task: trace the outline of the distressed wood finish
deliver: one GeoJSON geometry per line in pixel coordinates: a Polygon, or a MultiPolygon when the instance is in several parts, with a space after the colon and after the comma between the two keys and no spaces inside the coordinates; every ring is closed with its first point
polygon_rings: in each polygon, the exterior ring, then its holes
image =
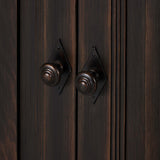
{"type": "Polygon", "coordinates": [[[1,84],[0,95],[0,159],[3,160],[9,160],[7,159],[17,160],[17,0],[7,0],[5,1],[1,0],[0,3],[0,28],[1,32],[0,39],[0,80],[1,84]]]}
{"type": "Polygon", "coordinates": [[[73,84],[75,77],[76,44],[75,21],[75,0],[53,0],[23,0],[21,3],[21,72],[21,112],[21,159],[26,160],[32,159],[37,160],[65,160],[75,160],[75,89],[73,84]],[[47,61],[47,60],[52,53],[57,41],[61,37],[65,49],[72,67],[72,73],[61,95],[59,96],[54,88],[44,85],[40,79],[39,70],[40,66],[47,61]]]}
{"type": "Polygon", "coordinates": [[[160,137],[159,139],[160,131],[160,90],[159,86],[160,78],[160,65],[159,61],[160,57],[160,21],[160,2],[157,0],[146,0],[138,1],[140,0],[131,1],[133,0],[128,0],[127,11],[127,63],[127,120],[126,141],[126,156],[127,160],[152,160],[150,159],[159,160],[160,158],[160,154],[159,150],[160,146],[160,137]]]}
{"type": "Polygon", "coordinates": [[[93,46],[96,46],[101,58],[104,65],[105,72],[106,72],[108,77],[108,81],[103,90],[96,103],[97,104],[93,104],[91,99],[87,96],[83,95],[79,93],[78,96],[78,160],[110,160],[110,128],[111,96],[111,0],[104,0],[100,1],[94,0],[80,0],[79,3],[79,9],[78,13],[79,17],[78,26],[78,37],[79,35],[78,42],[79,46],[78,47],[78,56],[79,72],[87,60],[87,59],[93,46]]]}

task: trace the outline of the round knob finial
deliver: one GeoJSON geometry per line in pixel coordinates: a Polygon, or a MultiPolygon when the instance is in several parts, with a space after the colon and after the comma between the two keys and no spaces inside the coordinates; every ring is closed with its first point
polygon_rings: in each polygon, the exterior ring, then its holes
{"type": "Polygon", "coordinates": [[[41,68],[41,78],[44,83],[50,86],[54,86],[57,85],[59,81],[60,81],[62,68],[60,64],[56,63],[51,63],[51,64],[49,63],[45,63],[47,64],[43,64],[41,68]]]}
{"type": "Polygon", "coordinates": [[[76,87],[81,93],[86,94],[92,94],[96,91],[97,85],[96,79],[93,73],[91,72],[80,72],[77,77],[76,80],[76,87]]]}

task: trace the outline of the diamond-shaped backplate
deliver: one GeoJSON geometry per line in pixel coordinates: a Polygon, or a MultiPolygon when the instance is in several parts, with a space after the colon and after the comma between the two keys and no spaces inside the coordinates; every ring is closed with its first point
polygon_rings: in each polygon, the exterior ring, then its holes
{"type": "Polygon", "coordinates": [[[100,59],[100,57],[95,47],[93,47],[91,51],[91,53],[87,61],[83,67],[82,72],[85,71],[93,70],[97,72],[98,74],[99,75],[97,88],[95,93],[91,96],[93,100],[93,103],[96,103],[96,101],[102,90],[107,80],[107,77],[104,70],[102,63],[100,59]]]}
{"type": "Polygon", "coordinates": [[[48,62],[51,63],[55,61],[58,61],[62,63],[63,67],[63,72],[61,76],[61,80],[60,81],[56,87],[58,91],[59,94],[61,94],[66,83],[68,79],[71,72],[71,66],[68,59],[62,44],[61,40],[59,39],[57,43],[56,48],[54,52],[49,59],[48,62]]]}

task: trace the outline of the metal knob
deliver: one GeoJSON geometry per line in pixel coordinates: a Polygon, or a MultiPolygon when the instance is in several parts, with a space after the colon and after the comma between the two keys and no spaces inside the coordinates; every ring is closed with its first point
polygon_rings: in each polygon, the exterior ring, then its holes
{"type": "Polygon", "coordinates": [[[63,71],[63,66],[58,62],[54,62],[56,63],[46,63],[41,66],[41,78],[44,83],[50,86],[56,86],[59,82],[61,78],[61,75],[63,71]]]}
{"type": "Polygon", "coordinates": [[[81,93],[89,95],[92,94],[94,94],[97,88],[97,84],[96,73],[92,71],[87,71],[89,72],[80,72],[77,77],[76,80],[76,87],[81,93]]]}

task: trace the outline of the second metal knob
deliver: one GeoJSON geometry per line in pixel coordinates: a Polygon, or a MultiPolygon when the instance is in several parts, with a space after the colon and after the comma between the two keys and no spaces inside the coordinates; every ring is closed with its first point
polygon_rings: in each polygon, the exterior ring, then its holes
{"type": "Polygon", "coordinates": [[[80,72],[77,77],[76,80],[76,87],[81,93],[91,95],[89,94],[93,94],[96,90],[97,86],[96,74],[94,72],[90,71],[86,72],[80,72]]]}
{"type": "Polygon", "coordinates": [[[95,47],[93,47],[91,51],[91,53],[88,59],[84,65],[81,72],[78,73],[75,84],[76,84],[76,88],[82,93],[86,95],[90,95],[87,97],[90,97],[93,101],[93,103],[95,103],[103,88],[107,79],[105,72],[103,68],[103,66],[98,53],[95,47]]]}

